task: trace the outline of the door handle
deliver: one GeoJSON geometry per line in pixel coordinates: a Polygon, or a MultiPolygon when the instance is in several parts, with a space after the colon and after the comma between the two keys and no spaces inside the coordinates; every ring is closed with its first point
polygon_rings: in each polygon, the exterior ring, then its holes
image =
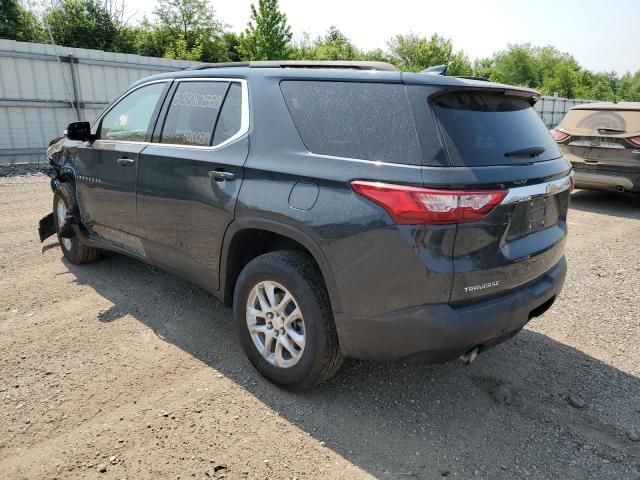
{"type": "Polygon", "coordinates": [[[212,171],[209,171],[208,174],[209,177],[217,182],[221,182],[226,181],[226,180],[231,181],[235,180],[235,174],[230,172],[227,172],[223,170],[216,170],[212,171]]]}
{"type": "Polygon", "coordinates": [[[126,157],[122,157],[117,159],[117,163],[121,166],[125,166],[123,167],[129,166],[133,166],[135,163],[136,162],[132,159],[126,157]]]}

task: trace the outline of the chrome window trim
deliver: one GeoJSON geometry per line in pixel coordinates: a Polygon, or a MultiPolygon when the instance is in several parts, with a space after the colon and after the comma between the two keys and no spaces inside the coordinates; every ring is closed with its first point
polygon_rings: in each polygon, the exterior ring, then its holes
{"type": "Polygon", "coordinates": [[[574,172],[560,179],[533,185],[526,186],[509,189],[508,193],[501,203],[503,205],[515,203],[530,200],[535,198],[548,196],[560,193],[571,188],[571,178],[574,172]]]}
{"type": "MultiPolygon", "coordinates": [[[[218,77],[213,78],[209,77],[203,78],[192,77],[186,78],[173,79],[176,83],[185,82],[205,82],[209,81],[216,82],[233,82],[240,83],[241,87],[241,115],[240,130],[223,142],[216,145],[207,146],[154,142],[149,143],[155,146],[204,150],[215,150],[223,147],[235,141],[246,134],[249,130],[249,106],[247,79],[218,77]]],[[[215,131],[211,133],[215,135],[215,131]]]]}
{"type": "Polygon", "coordinates": [[[239,78],[211,77],[191,77],[187,78],[173,78],[150,81],[137,86],[126,91],[118,97],[108,109],[101,113],[92,125],[92,129],[100,124],[104,116],[117,106],[120,101],[125,97],[136,90],[145,86],[157,83],[174,82],[178,83],[183,82],[203,82],[207,81],[228,82],[236,82],[241,84],[241,117],[240,128],[238,132],[220,144],[209,146],[190,145],[154,142],[142,142],[122,140],[101,139],[97,139],[93,142],[122,143],[152,145],[161,147],[180,148],[203,150],[215,150],[223,147],[238,139],[248,133],[250,125],[249,116],[249,102],[247,80],[239,78]]]}

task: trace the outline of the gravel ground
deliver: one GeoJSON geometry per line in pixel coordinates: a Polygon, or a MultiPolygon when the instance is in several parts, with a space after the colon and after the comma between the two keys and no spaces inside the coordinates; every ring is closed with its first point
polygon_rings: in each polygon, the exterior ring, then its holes
{"type": "Polygon", "coordinates": [[[199,478],[308,478],[536,478],[640,479],[640,362],[637,343],[640,336],[640,197],[580,191],[573,194],[568,247],[569,275],[562,297],[544,317],[534,320],[518,337],[480,356],[472,366],[368,363],[349,360],[330,383],[307,394],[291,394],[275,388],[255,373],[236,342],[230,311],[201,290],[167,273],[114,254],[83,268],[66,263],[54,238],[41,245],[37,239],[37,220],[51,209],[52,196],[45,176],[35,171],[0,177],[0,478],[199,478]]]}

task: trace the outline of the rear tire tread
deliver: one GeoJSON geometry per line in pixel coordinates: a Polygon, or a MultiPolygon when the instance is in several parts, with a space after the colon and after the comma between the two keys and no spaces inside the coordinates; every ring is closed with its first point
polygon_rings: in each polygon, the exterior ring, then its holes
{"type": "MultiPolygon", "coordinates": [[[[344,358],[340,348],[329,297],[321,274],[311,257],[303,252],[291,250],[280,250],[261,255],[255,258],[245,267],[238,280],[234,302],[234,308],[242,311],[241,315],[244,319],[245,305],[240,304],[242,295],[238,292],[242,289],[243,276],[247,271],[247,267],[251,265],[263,264],[270,265],[279,264],[287,271],[292,271],[293,275],[302,278],[306,283],[320,311],[319,318],[314,320],[320,323],[318,330],[323,333],[324,344],[322,350],[322,355],[314,361],[310,370],[303,380],[294,384],[279,384],[291,390],[298,391],[310,389],[320,385],[332,377],[342,365],[344,358]]],[[[258,370],[262,370],[259,365],[255,365],[258,370]]]]}

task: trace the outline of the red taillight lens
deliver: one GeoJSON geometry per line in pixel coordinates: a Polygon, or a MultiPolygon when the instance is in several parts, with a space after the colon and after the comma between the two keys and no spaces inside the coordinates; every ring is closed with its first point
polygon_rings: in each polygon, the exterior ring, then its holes
{"type": "Polygon", "coordinates": [[[377,182],[353,181],[350,185],[357,193],[383,207],[397,224],[448,224],[474,221],[486,217],[505,198],[507,190],[439,190],[389,184],[377,182]]]}
{"type": "Polygon", "coordinates": [[[567,134],[556,129],[551,129],[550,132],[552,136],[556,142],[562,142],[567,139],[570,135],[567,134]]]}
{"type": "Polygon", "coordinates": [[[635,146],[640,147],[640,136],[635,136],[627,139],[631,144],[635,146]]]}

